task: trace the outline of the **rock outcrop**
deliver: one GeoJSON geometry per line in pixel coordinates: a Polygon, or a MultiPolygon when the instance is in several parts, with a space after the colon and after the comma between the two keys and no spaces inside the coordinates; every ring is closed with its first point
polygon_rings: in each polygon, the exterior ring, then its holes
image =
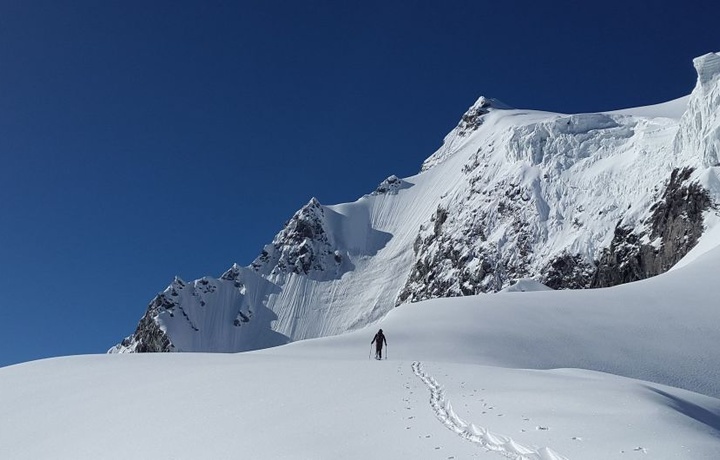
{"type": "Polygon", "coordinates": [[[666,272],[689,252],[697,243],[704,230],[703,213],[714,206],[708,192],[696,182],[689,181],[693,171],[690,167],[673,171],[661,199],[650,207],[651,216],[640,227],[632,228],[619,223],[615,230],[613,239],[609,247],[604,250],[597,264],[597,269],[590,287],[607,287],[647,278],[666,272]]]}
{"type": "Polygon", "coordinates": [[[318,276],[324,278],[329,274],[334,277],[342,275],[343,263],[343,254],[334,246],[331,235],[326,228],[325,212],[321,204],[313,197],[308,203],[296,213],[275,238],[271,244],[265,246],[262,252],[252,264],[252,268],[264,275],[275,275],[292,273],[305,275],[311,277],[318,276]]]}

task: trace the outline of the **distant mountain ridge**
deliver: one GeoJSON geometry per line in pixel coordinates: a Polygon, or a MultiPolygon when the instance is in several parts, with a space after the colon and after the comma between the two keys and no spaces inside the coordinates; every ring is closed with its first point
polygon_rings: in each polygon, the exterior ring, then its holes
{"type": "Polygon", "coordinates": [[[717,209],[720,197],[720,55],[710,53],[693,60],[699,79],[689,98],[655,106],[604,113],[570,115],[510,108],[496,100],[482,97],[462,116],[458,126],[445,137],[443,145],[423,163],[420,174],[407,178],[389,177],[374,191],[352,203],[325,206],[313,198],[297,212],[248,267],[233,266],[219,278],[205,277],[188,284],[178,278],[152,301],[134,333],[109,352],[186,351],[242,351],[273,346],[297,340],[337,334],[370,324],[398,305],[439,297],[459,296],[504,290],[520,279],[531,279],[557,290],[610,286],[658,275],[674,266],[718,222],[717,209]]]}

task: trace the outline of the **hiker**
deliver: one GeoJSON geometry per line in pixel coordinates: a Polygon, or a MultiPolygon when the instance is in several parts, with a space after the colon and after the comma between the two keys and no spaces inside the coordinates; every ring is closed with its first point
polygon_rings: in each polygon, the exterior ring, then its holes
{"type": "Polygon", "coordinates": [[[374,342],[376,345],[376,356],[375,354],[376,359],[382,359],[382,352],[383,344],[387,345],[387,342],[382,330],[381,328],[376,334],[371,342],[371,346],[374,342]]]}

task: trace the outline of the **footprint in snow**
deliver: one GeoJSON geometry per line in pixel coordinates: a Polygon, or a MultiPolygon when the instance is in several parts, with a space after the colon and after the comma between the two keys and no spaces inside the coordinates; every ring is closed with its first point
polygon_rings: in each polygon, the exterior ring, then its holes
{"type": "MultiPolygon", "coordinates": [[[[457,416],[449,402],[445,398],[444,392],[435,379],[423,371],[421,362],[414,362],[412,366],[413,373],[422,380],[431,392],[430,404],[437,417],[446,427],[467,439],[488,449],[493,450],[510,458],[521,458],[516,455],[521,454],[522,458],[529,458],[525,453],[541,456],[541,452],[518,444],[509,438],[491,433],[486,429],[464,421],[457,416]]],[[[543,457],[547,457],[546,452],[552,458],[565,458],[557,455],[548,448],[543,448],[543,457]]],[[[536,426],[537,430],[548,430],[548,427],[536,426]]],[[[488,406],[485,402],[486,410],[493,410],[495,406],[488,406]]],[[[505,414],[495,414],[500,417],[505,414]]],[[[429,433],[425,438],[430,438],[429,433]]],[[[488,413],[483,410],[483,414],[488,413]]]]}

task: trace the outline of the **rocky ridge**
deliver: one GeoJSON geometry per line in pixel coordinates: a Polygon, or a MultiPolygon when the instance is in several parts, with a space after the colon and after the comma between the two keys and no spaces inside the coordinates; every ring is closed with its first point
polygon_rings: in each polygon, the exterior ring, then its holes
{"type": "Polygon", "coordinates": [[[343,268],[347,268],[343,263],[344,258],[342,253],[333,243],[332,233],[328,231],[325,219],[325,211],[322,205],[313,197],[306,205],[297,212],[286,224],[282,231],[276,236],[271,244],[265,246],[262,252],[251,265],[254,270],[266,276],[292,273],[301,274],[312,277],[321,272],[332,272],[333,277],[341,275],[343,268]]]}

